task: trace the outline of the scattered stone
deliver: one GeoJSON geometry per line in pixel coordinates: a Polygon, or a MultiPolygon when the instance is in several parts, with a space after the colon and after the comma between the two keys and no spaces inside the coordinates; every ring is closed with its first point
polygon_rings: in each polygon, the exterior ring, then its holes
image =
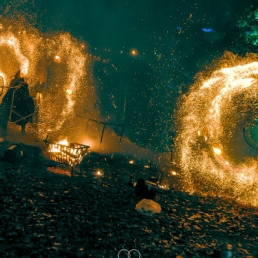
{"type": "Polygon", "coordinates": [[[151,216],[143,216],[134,209],[137,203],[134,194],[134,188],[130,185],[126,185],[131,175],[135,181],[144,175],[140,166],[129,164],[125,158],[121,157],[114,158],[97,155],[91,159],[87,157],[72,178],[70,173],[61,173],[66,168],[61,166],[49,167],[40,162],[35,162],[25,158],[13,166],[6,161],[0,160],[1,169],[0,192],[1,197],[0,208],[0,257],[116,257],[121,249],[137,249],[143,257],[218,257],[226,244],[231,244],[235,257],[258,257],[258,236],[257,232],[258,218],[257,208],[241,206],[232,201],[209,197],[193,196],[172,189],[163,193],[157,193],[155,199],[161,206],[161,212],[151,216]],[[95,170],[100,168],[103,173],[100,177],[94,175],[95,170]]]}

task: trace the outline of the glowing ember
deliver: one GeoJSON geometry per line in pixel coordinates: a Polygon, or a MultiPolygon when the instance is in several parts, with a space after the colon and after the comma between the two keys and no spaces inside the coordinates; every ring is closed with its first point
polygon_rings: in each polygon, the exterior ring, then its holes
{"type": "Polygon", "coordinates": [[[171,171],[170,173],[172,176],[176,176],[177,174],[177,172],[176,171],[171,171]]]}
{"type": "Polygon", "coordinates": [[[100,169],[96,170],[93,174],[94,174],[94,177],[99,178],[104,176],[104,172],[101,170],[100,169]]]}
{"type": "Polygon", "coordinates": [[[252,121],[258,114],[254,112],[254,103],[257,103],[258,81],[257,83],[258,68],[257,55],[251,54],[244,58],[241,58],[230,53],[225,53],[224,57],[215,65],[215,69],[200,74],[196,77],[196,81],[182,102],[178,114],[179,133],[177,137],[176,142],[179,163],[181,163],[184,180],[183,188],[191,192],[199,192],[205,194],[231,197],[242,203],[258,206],[258,165],[257,163],[258,151],[247,144],[243,136],[243,128],[247,125],[247,121],[252,121]]]}
{"type": "Polygon", "coordinates": [[[130,164],[134,164],[136,162],[134,160],[130,160],[129,163],[130,164]]]}

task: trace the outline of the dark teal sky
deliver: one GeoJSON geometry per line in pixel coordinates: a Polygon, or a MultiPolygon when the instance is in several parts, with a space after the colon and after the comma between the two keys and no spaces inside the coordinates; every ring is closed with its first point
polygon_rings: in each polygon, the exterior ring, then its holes
{"type": "Polygon", "coordinates": [[[37,28],[44,32],[67,31],[77,38],[86,42],[92,54],[100,57],[102,61],[93,64],[93,68],[96,88],[98,95],[97,106],[101,111],[103,121],[126,123],[125,133],[132,141],[142,146],[158,150],[169,150],[174,129],[172,116],[179,96],[187,90],[193,81],[193,76],[212,62],[214,58],[219,58],[226,49],[238,53],[245,53],[249,48],[238,38],[242,32],[237,24],[239,18],[244,15],[247,9],[256,4],[256,0],[237,1],[233,0],[141,0],[47,0],[9,1],[2,1],[2,13],[6,16],[10,16],[18,10],[30,20],[34,21],[37,28]],[[132,48],[137,49],[139,54],[135,56],[129,55],[132,48]]]}

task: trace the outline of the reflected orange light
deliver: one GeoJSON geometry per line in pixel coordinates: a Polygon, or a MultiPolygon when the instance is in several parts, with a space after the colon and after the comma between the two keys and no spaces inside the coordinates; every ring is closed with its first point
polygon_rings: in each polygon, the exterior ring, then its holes
{"type": "Polygon", "coordinates": [[[171,171],[171,175],[173,176],[177,175],[177,172],[175,171],[171,171]]]}
{"type": "Polygon", "coordinates": [[[63,169],[59,167],[49,167],[48,166],[47,171],[52,172],[52,173],[62,175],[71,177],[69,176],[71,176],[71,172],[67,170],[63,169]]]}

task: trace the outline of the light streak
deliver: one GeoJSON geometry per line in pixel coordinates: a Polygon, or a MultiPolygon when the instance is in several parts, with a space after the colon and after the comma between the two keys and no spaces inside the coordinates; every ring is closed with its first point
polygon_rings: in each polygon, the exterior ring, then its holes
{"type": "Polygon", "coordinates": [[[201,28],[201,30],[207,33],[210,33],[215,31],[211,28],[201,28]]]}

